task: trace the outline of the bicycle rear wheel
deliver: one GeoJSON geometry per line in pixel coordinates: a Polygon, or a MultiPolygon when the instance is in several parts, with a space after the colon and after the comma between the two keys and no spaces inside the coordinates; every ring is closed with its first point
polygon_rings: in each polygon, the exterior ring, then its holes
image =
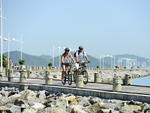
{"type": "Polygon", "coordinates": [[[83,73],[83,83],[86,84],[88,83],[88,73],[89,72],[85,71],[83,73]]]}
{"type": "Polygon", "coordinates": [[[62,81],[62,84],[65,85],[66,83],[66,75],[62,81]]]}
{"type": "Polygon", "coordinates": [[[72,83],[72,74],[69,70],[68,75],[68,84],[71,85],[72,83]]]}

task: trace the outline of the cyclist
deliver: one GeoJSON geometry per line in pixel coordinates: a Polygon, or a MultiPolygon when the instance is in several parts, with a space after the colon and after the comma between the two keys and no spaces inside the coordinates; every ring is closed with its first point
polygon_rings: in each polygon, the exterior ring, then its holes
{"type": "Polygon", "coordinates": [[[78,69],[80,64],[83,65],[81,64],[85,63],[85,59],[89,64],[90,62],[90,61],[86,54],[86,53],[83,48],[83,46],[79,46],[79,48],[74,54],[74,56],[76,60],[76,64],[75,65],[76,67],[74,77],[77,75],[78,69]]]}
{"type": "Polygon", "coordinates": [[[74,59],[71,53],[70,54],[70,49],[69,48],[65,48],[65,52],[62,54],[61,59],[62,75],[62,78],[60,79],[64,80],[66,75],[66,68],[68,65],[70,69],[71,67],[70,63],[73,62],[74,64],[74,59]]]}

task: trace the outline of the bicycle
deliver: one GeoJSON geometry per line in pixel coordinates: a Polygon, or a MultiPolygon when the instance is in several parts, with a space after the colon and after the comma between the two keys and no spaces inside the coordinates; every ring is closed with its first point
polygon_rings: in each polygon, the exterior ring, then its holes
{"type": "Polygon", "coordinates": [[[77,75],[83,75],[83,83],[86,84],[88,83],[88,78],[87,65],[89,62],[81,62],[80,64],[79,62],[79,67],[77,75]]]}
{"type": "Polygon", "coordinates": [[[66,74],[64,78],[64,80],[62,80],[62,84],[65,85],[67,80],[68,80],[68,84],[71,85],[73,80],[72,79],[73,74],[72,67],[72,63],[65,63],[66,67],[66,74]]]}

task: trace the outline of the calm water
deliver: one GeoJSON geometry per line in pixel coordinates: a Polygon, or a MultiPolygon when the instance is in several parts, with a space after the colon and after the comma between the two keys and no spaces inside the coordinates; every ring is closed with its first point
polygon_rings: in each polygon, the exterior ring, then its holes
{"type": "Polygon", "coordinates": [[[139,85],[150,86],[150,76],[147,77],[139,78],[133,80],[133,84],[135,85],[139,85]]]}

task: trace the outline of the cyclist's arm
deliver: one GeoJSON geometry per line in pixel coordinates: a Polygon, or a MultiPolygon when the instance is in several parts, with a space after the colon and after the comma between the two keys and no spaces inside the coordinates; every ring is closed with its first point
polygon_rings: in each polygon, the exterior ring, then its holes
{"type": "Polygon", "coordinates": [[[64,56],[62,54],[61,59],[61,63],[64,63],[64,56]]]}
{"type": "Polygon", "coordinates": [[[86,55],[85,57],[88,62],[89,60],[89,59],[86,55]]]}
{"type": "Polygon", "coordinates": [[[73,62],[74,64],[75,62],[75,61],[71,53],[70,56],[70,57],[73,62]]]}
{"type": "Polygon", "coordinates": [[[89,62],[90,61],[85,51],[84,55],[85,59],[89,62]]]}

